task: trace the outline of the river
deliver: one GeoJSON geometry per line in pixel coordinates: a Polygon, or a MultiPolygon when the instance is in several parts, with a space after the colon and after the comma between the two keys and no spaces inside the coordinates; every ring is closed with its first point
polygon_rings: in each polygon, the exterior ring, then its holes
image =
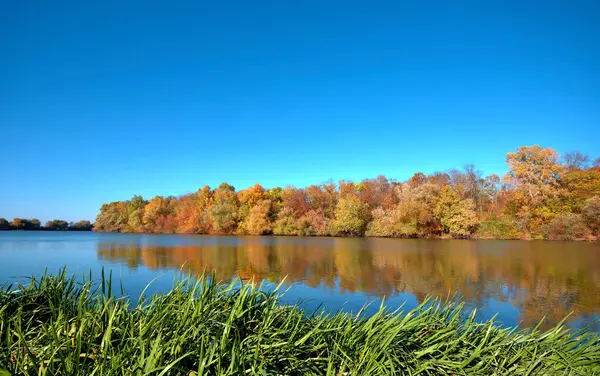
{"type": "Polygon", "coordinates": [[[528,327],[535,325],[545,316],[544,327],[554,324],[569,314],[567,325],[576,329],[590,324],[593,331],[600,331],[600,243],[576,242],[340,238],[158,235],[140,234],[114,234],[79,232],[7,232],[0,232],[0,282],[23,281],[23,276],[38,275],[47,270],[53,274],[65,265],[68,272],[80,275],[91,270],[97,278],[101,269],[112,270],[114,277],[120,280],[127,294],[136,297],[150,281],[154,280],[147,292],[167,291],[172,285],[175,276],[181,273],[199,275],[204,270],[214,270],[220,280],[227,281],[233,278],[263,282],[263,288],[270,289],[286,276],[284,303],[294,303],[301,299],[306,309],[321,306],[329,310],[358,311],[365,303],[373,302],[369,311],[376,309],[383,298],[388,308],[413,308],[428,295],[440,298],[452,297],[466,302],[467,309],[477,309],[477,317],[482,320],[494,317],[500,325],[528,327]]]}

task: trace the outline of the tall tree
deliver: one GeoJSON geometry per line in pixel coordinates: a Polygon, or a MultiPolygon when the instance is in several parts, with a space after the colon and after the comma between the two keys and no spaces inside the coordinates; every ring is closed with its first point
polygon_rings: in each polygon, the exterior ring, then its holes
{"type": "Polygon", "coordinates": [[[96,221],[94,225],[94,230],[101,232],[123,232],[125,229],[127,219],[126,214],[126,205],[122,202],[119,201],[101,205],[100,212],[96,218],[96,221]]]}
{"type": "Polygon", "coordinates": [[[211,222],[213,226],[213,231],[220,233],[232,233],[237,228],[239,203],[234,187],[226,183],[222,183],[213,193],[213,204],[210,211],[211,222]]]}
{"type": "Polygon", "coordinates": [[[564,154],[563,159],[564,163],[568,170],[579,170],[583,169],[587,167],[589,162],[589,156],[582,153],[578,151],[574,151],[572,152],[568,152],[564,154]]]}

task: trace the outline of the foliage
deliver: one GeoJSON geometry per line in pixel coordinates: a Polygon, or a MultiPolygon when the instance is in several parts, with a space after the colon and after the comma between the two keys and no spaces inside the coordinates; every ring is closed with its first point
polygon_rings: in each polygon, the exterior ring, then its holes
{"type": "Polygon", "coordinates": [[[360,198],[350,196],[350,197],[340,199],[335,211],[335,227],[340,234],[355,236],[359,236],[363,235],[365,231],[370,218],[370,215],[368,205],[359,199],[360,198]]]}
{"type": "Polygon", "coordinates": [[[136,302],[112,295],[113,285],[110,276],[95,283],[89,280],[79,283],[63,271],[58,275],[33,278],[28,286],[6,286],[0,293],[0,367],[10,374],[67,375],[267,375],[275,374],[296,375],[531,375],[563,374],[600,375],[600,340],[597,335],[586,332],[569,332],[561,324],[546,331],[505,329],[494,325],[493,321],[477,322],[474,314],[465,317],[462,304],[427,300],[415,309],[390,311],[383,306],[372,315],[318,312],[309,315],[298,306],[281,306],[279,290],[271,293],[241,282],[224,285],[215,282],[215,276],[202,276],[197,280],[183,278],[176,281],[174,288],[167,294],[140,297],[136,302]]]}
{"type": "Polygon", "coordinates": [[[553,240],[572,240],[580,238],[584,238],[590,234],[590,230],[586,225],[582,216],[583,215],[570,213],[555,217],[552,221],[544,226],[544,234],[546,238],[553,240]]]}
{"type": "Polygon", "coordinates": [[[478,226],[476,233],[478,238],[489,239],[520,239],[523,235],[518,229],[514,221],[508,218],[493,217],[481,222],[478,226]]]}
{"type": "Polygon", "coordinates": [[[272,231],[272,227],[269,214],[270,210],[271,202],[268,200],[260,200],[251,208],[249,213],[245,221],[245,227],[246,233],[254,235],[260,235],[269,233],[272,231]]]}
{"type": "Polygon", "coordinates": [[[167,197],[157,196],[150,200],[145,208],[142,220],[143,225],[147,232],[162,233],[169,233],[176,232],[175,212],[177,203],[176,199],[173,197],[167,197]]]}
{"type": "Polygon", "coordinates": [[[448,186],[446,186],[442,189],[434,211],[434,212],[442,227],[444,232],[457,237],[463,237],[469,235],[477,224],[477,220],[475,210],[475,205],[472,199],[461,199],[457,193],[448,186]]]}
{"type": "Polygon", "coordinates": [[[229,233],[233,232],[237,225],[238,217],[237,213],[239,206],[239,202],[234,191],[231,186],[223,182],[220,187],[213,194],[213,204],[210,210],[210,216],[215,232],[220,233],[229,233]]]}
{"type": "Polygon", "coordinates": [[[69,227],[69,223],[63,220],[59,220],[55,219],[47,222],[44,227],[47,229],[55,230],[59,231],[61,230],[65,230],[69,227]]]}
{"type": "Polygon", "coordinates": [[[92,225],[90,221],[86,220],[83,220],[76,222],[69,228],[70,230],[79,231],[91,231],[92,229],[92,225]]]}
{"type": "Polygon", "coordinates": [[[595,196],[587,200],[583,208],[582,213],[583,218],[590,229],[596,234],[600,234],[600,194],[599,196],[595,196]]]}
{"type": "Polygon", "coordinates": [[[285,208],[279,212],[278,217],[274,225],[273,232],[277,235],[298,235],[298,231],[294,211],[289,208],[285,208]]]}
{"type": "Polygon", "coordinates": [[[567,172],[562,178],[561,182],[564,189],[562,192],[562,203],[568,210],[578,213],[582,210],[586,200],[594,196],[600,196],[600,168],[591,168],[584,170],[575,170],[567,172]]]}
{"type": "MultiPolygon", "coordinates": [[[[509,171],[503,178],[493,174],[485,176],[474,165],[468,164],[461,169],[452,169],[427,175],[419,171],[403,183],[382,176],[357,182],[340,180],[337,184],[331,182],[300,188],[291,186],[266,189],[258,184],[239,191],[229,184],[223,183],[215,189],[205,186],[195,192],[177,197],[155,197],[148,202],[138,195],[129,200],[103,204],[94,226],[95,231],[127,232],[222,234],[259,234],[325,236],[435,237],[441,236],[499,238],[556,238],[548,233],[552,226],[562,227],[567,214],[583,214],[584,207],[591,197],[600,196],[600,167],[589,167],[589,157],[578,152],[566,153],[561,164],[555,150],[534,145],[521,147],[505,156],[509,171]]],[[[593,213],[584,217],[588,227],[598,236],[598,228],[593,213]]],[[[22,219],[15,219],[13,228],[27,228],[22,219]]]]}
{"type": "Polygon", "coordinates": [[[63,220],[54,220],[48,221],[44,227],[41,226],[41,221],[35,218],[31,219],[15,218],[12,222],[8,222],[5,218],[0,218],[0,230],[13,230],[36,231],[46,230],[53,231],[59,230],[62,231],[68,230],[79,231],[92,231],[92,224],[88,221],[80,221],[73,224],[63,220]]]}

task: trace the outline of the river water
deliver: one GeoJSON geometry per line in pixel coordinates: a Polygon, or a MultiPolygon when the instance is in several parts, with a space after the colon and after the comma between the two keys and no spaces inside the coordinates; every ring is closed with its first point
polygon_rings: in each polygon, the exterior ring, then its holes
{"type": "Polygon", "coordinates": [[[23,280],[23,276],[40,275],[46,270],[53,274],[65,265],[69,273],[80,274],[91,271],[98,277],[101,269],[112,270],[114,278],[120,279],[127,294],[136,297],[150,281],[154,280],[147,292],[167,291],[173,284],[174,277],[180,274],[200,275],[204,270],[214,270],[220,280],[227,281],[233,278],[263,282],[263,288],[270,289],[286,276],[284,303],[295,303],[301,299],[305,308],[310,309],[319,306],[329,310],[358,311],[365,303],[372,302],[371,311],[377,308],[383,298],[388,307],[394,309],[402,305],[407,309],[414,307],[428,295],[443,299],[449,297],[465,301],[468,309],[477,309],[477,317],[483,321],[494,316],[500,325],[530,327],[545,317],[543,328],[553,324],[570,314],[566,325],[576,328],[591,325],[591,330],[600,331],[600,243],[571,242],[459,240],[384,239],[289,237],[204,236],[129,234],[112,234],[81,232],[7,232],[0,232],[0,282],[23,280]]]}

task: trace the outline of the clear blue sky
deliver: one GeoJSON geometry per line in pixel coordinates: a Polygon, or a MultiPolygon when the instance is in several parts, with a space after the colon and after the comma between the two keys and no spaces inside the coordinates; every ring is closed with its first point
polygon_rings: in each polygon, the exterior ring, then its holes
{"type": "Polygon", "coordinates": [[[147,196],[187,193],[207,184],[214,186],[225,180],[240,189],[260,181],[265,187],[290,184],[303,186],[332,178],[357,180],[382,174],[404,180],[418,170],[426,173],[474,163],[486,173],[505,173],[505,154],[522,145],[538,144],[564,152],[577,149],[598,157],[600,150],[600,1],[481,1],[276,1],[166,1],[162,2],[128,1],[3,1],[0,5],[0,171],[0,218],[27,217],[93,220],[101,203],[130,197],[135,193],[147,196]]]}

